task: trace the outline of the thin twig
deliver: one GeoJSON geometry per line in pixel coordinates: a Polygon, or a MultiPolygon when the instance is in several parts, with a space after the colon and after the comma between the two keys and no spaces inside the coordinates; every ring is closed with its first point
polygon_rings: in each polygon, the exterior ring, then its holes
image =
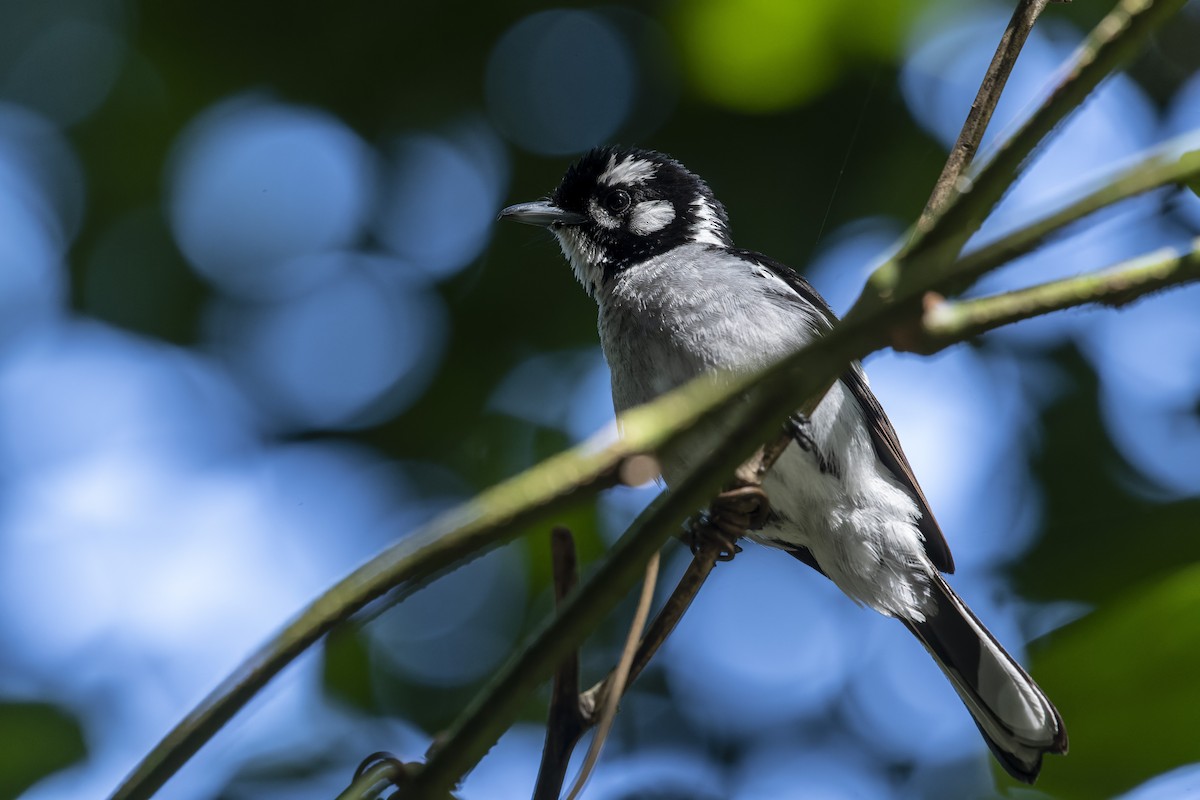
{"type": "Polygon", "coordinates": [[[1011,323],[1057,311],[1092,304],[1121,306],[1155,291],[1200,280],[1200,238],[1193,241],[1191,250],[1183,252],[1167,249],[1126,261],[1101,271],[1045,283],[1009,293],[966,301],[934,304],[925,312],[920,352],[934,352],[949,345],[1011,323]]]}
{"type": "MultiPolygon", "coordinates": [[[[563,666],[556,674],[549,715],[546,743],[532,800],[558,800],[569,762],[574,748],[585,733],[595,725],[598,718],[596,710],[611,690],[613,673],[582,693],[578,693],[574,678],[563,678],[563,666]]],[[[673,591],[646,630],[630,662],[628,674],[622,694],[631,686],[678,623],[715,565],[719,548],[715,542],[709,542],[699,548],[673,591]]]]}
{"type": "Polygon", "coordinates": [[[955,191],[959,179],[972,162],[1020,52],[1026,41],[1037,18],[1048,4],[1048,0],[1020,0],[998,45],[956,141],[951,149],[942,171],[934,186],[930,197],[917,223],[916,230],[928,230],[932,221],[944,208],[947,198],[955,191]]]}
{"type": "MultiPolygon", "coordinates": [[[[576,649],[569,652],[558,667],[553,681],[545,741],[541,761],[532,800],[557,800],[560,796],[571,754],[586,728],[579,700],[579,653],[576,649]]],[[[551,551],[556,609],[561,607],[578,582],[578,570],[575,543],[570,531],[562,527],[556,527],[551,534],[551,551]]]]}
{"type": "Polygon", "coordinates": [[[942,290],[947,294],[953,294],[979,277],[1033,250],[1052,234],[1106,207],[1167,185],[1183,183],[1200,175],[1200,134],[1194,131],[1163,143],[1150,151],[1139,155],[1130,163],[1092,183],[1096,188],[1061,208],[997,239],[965,253],[953,267],[954,281],[942,290]]]}
{"type": "MultiPolygon", "coordinates": [[[[689,607],[716,564],[719,547],[714,543],[707,543],[699,548],[674,590],[647,629],[631,663],[628,684],[633,683],[672,632],[689,607]]],[[[581,701],[582,708],[595,707],[599,697],[607,692],[610,675],[583,693],[581,701]]]]}
{"type": "Polygon", "coordinates": [[[567,796],[567,800],[575,800],[581,792],[592,772],[612,726],[620,700],[627,686],[634,654],[650,611],[659,568],[660,555],[657,551],[651,557],[647,564],[642,590],[619,662],[612,674],[608,692],[600,698],[599,711],[595,721],[597,729],[575,782],[567,796]]]}
{"type": "Polygon", "coordinates": [[[1134,56],[1145,39],[1179,9],[1187,0],[1119,0],[1115,8],[1091,31],[1066,68],[1063,78],[1039,107],[996,151],[968,182],[960,180],[937,214],[891,259],[874,272],[868,282],[871,291],[864,292],[847,315],[847,321],[884,303],[905,308],[952,276],[952,265],[963,247],[1025,167],[1033,153],[1071,112],[1078,108],[1101,81],[1134,56]]]}

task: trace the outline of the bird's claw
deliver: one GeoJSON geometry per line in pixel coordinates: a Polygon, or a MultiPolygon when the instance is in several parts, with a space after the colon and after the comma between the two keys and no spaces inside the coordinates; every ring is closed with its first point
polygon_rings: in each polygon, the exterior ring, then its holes
{"type": "Polygon", "coordinates": [[[720,524],[709,512],[701,512],[687,522],[685,528],[684,539],[693,555],[697,555],[703,549],[711,545],[716,549],[715,560],[720,561],[730,561],[743,549],[735,543],[740,534],[730,533],[728,527],[720,524]]]}
{"type": "Polygon", "coordinates": [[[741,535],[750,530],[758,530],[765,526],[770,516],[770,504],[769,499],[761,487],[750,485],[727,490],[723,492],[714,499],[712,507],[715,514],[737,524],[741,530],[741,535]]]}
{"type": "Polygon", "coordinates": [[[709,511],[702,512],[690,520],[685,529],[684,537],[694,556],[706,545],[716,545],[716,561],[730,561],[743,549],[735,543],[750,530],[760,529],[766,523],[770,510],[768,498],[761,488],[756,486],[746,486],[725,491],[714,499],[709,511]]]}

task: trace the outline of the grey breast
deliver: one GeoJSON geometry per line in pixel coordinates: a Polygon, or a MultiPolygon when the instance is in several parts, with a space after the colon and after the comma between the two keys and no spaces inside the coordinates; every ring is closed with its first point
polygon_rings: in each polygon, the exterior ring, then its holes
{"type": "Polygon", "coordinates": [[[613,377],[614,403],[619,411],[648,401],[708,370],[742,371],[760,368],[812,340],[814,326],[810,312],[786,283],[750,262],[709,245],[687,245],[628,269],[616,276],[598,295],[600,337],[613,377]]]}

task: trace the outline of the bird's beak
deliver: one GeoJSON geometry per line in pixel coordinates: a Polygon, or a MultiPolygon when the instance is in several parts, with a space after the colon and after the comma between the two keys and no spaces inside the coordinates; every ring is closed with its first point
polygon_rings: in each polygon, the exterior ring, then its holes
{"type": "Polygon", "coordinates": [[[513,205],[503,209],[499,215],[500,219],[509,218],[521,223],[546,227],[553,227],[557,225],[578,225],[584,222],[586,218],[582,215],[561,209],[549,201],[538,201],[513,205]]]}

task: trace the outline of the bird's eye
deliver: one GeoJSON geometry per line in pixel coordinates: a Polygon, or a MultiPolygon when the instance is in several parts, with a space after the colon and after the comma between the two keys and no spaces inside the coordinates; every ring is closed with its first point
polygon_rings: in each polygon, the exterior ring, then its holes
{"type": "Polygon", "coordinates": [[[606,209],[615,214],[619,214],[625,211],[631,204],[631,197],[629,193],[622,189],[617,189],[608,194],[604,201],[606,209]]]}

